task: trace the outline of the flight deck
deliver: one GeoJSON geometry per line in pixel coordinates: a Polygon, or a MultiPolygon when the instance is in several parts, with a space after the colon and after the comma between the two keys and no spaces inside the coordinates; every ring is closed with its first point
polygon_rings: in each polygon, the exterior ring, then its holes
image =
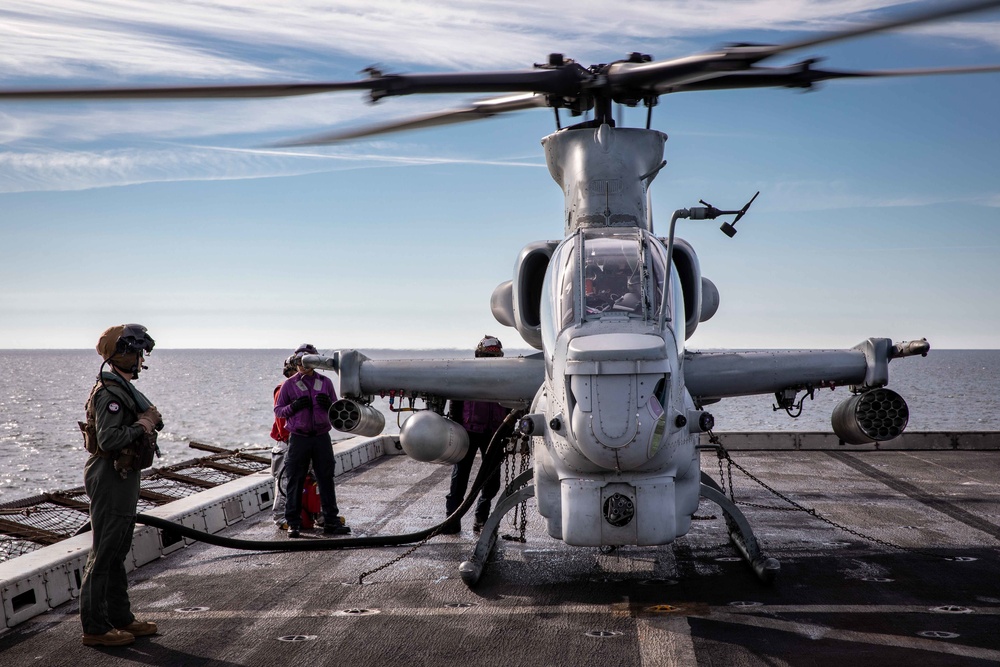
{"type": "MultiPolygon", "coordinates": [[[[996,577],[1000,538],[1000,451],[833,451],[733,451],[733,459],[766,484],[827,520],[796,509],[733,468],[735,495],[767,555],[779,559],[782,569],[773,585],[761,584],[730,543],[719,508],[703,499],[690,532],[666,547],[572,547],[549,537],[530,499],[522,544],[519,527],[504,518],[497,547],[477,588],[468,589],[457,571],[475,544],[469,515],[459,535],[437,536],[418,546],[298,553],[236,551],[195,542],[130,574],[133,608],[139,618],[158,621],[160,634],[114,650],[82,647],[75,599],[0,634],[0,654],[5,665],[80,665],[99,659],[105,665],[454,665],[894,665],[984,665],[1000,662],[1000,578],[996,577]]],[[[338,501],[357,536],[408,533],[442,521],[450,468],[388,455],[338,477],[338,501]]],[[[263,512],[223,530],[220,535],[258,540],[287,540],[263,512]]],[[[702,468],[719,481],[718,458],[710,451],[702,453],[702,468]]]]}

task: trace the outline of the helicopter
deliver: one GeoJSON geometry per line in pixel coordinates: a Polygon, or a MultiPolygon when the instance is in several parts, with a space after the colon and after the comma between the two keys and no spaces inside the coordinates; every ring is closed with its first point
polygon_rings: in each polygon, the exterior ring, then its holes
{"type": "Polygon", "coordinates": [[[373,102],[394,96],[444,93],[497,95],[457,109],[359,129],[315,135],[275,144],[279,146],[319,145],[488,118],[515,111],[551,109],[557,129],[542,140],[548,171],[565,196],[561,239],[528,242],[516,258],[512,279],[499,283],[489,301],[497,323],[512,328],[536,353],[515,359],[373,360],[356,349],[303,357],[303,365],[336,371],[341,382],[335,424],[344,432],[372,437],[385,427],[373,398],[388,393],[422,399],[428,407],[406,420],[399,436],[402,449],[418,460],[451,464],[463,456],[469,443],[462,428],[443,415],[446,400],[494,401],[519,410],[517,433],[531,443],[532,468],[509,485],[481,533],[472,556],[459,569],[469,586],[478,583],[493,547],[501,518],[532,496],[551,536],[573,546],[665,545],[686,534],[702,497],[722,507],[733,542],[760,579],[772,581],[781,565],[762,551],[743,512],[700,467],[700,437],[715,427],[710,405],[730,397],[773,394],[780,407],[795,406],[798,396],[823,388],[851,386],[851,395],[832,412],[832,428],[844,444],[889,441],[905,430],[909,412],[904,398],[888,388],[890,361],[929,353],[927,340],[896,341],[873,337],[845,350],[691,350],[685,342],[721,308],[720,291],[702,271],[695,247],[676,235],[677,222],[725,219],[720,231],[732,238],[760,192],[732,210],[705,203],[675,210],[665,231],[653,225],[650,187],[664,166],[666,135],[652,128],[653,111],[663,96],[676,93],[755,88],[809,89],[821,82],[843,79],[999,72],[1000,66],[868,71],[819,69],[815,57],[791,65],[766,66],[772,57],[853,38],[995,8],[999,1],[958,4],[779,45],[741,43],[690,56],[661,61],[637,51],[618,61],[586,66],[558,53],[529,70],[405,75],[370,68],[365,79],[342,82],[0,91],[0,100],[243,98],[366,91],[373,102]],[[614,118],[613,105],[647,108],[645,127],[622,127],[614,118]],[[584,120],[563,126],[564,115],[584,120]]]}

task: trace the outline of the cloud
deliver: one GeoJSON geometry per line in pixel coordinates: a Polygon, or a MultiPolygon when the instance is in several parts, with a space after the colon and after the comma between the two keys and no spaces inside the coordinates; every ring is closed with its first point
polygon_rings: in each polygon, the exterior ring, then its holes
{"type": "MultiPolygon", "coordinates": [[[[5,46],[0,61],[4,78],[30,76],[71,77],[113,74],[124,77],[219,78],[240,79],[302,74],[332,55],[402,64],[454,69],[523,66],[557,49],[575,57],[605,58],[624,42],[649,41],[668,46],[677,40],[704,39],[730,31],[771,30],[827,31],[876,17],[885,0],[758,0],[737,3],[714,0],[609,2],[554,0],[545,4],[529,0],[402,2],[379,0],[290,0],[280,3],[182,2],[55,0],[41,4],[27,0],[7,0],[0,11],[0,42],[5,46]]],[[[987,25],[953,21],[937,31],[997,45],[997,32],[987,25]]]]}
{"type": "MultiPolygon", "coordinates": [[[[361,163],[367,162],[378,163],[373,166],[427,166],[449,164],[469,164],[499,166],[541,168],[546,166],[538,161],[512,159],[508,160],[495,160],[466,157],[397,155],[383,152],[375,153],[335,153],[314,151],[299,149],[244,149],[225,147],[202,147],[206,149],[248,155],[328,160],[361,163]]],[[[382,142],[382,150],[393,150],[393,144],[382,142]]]]}
{"type": "MultiPolygon", "coordinates": [[[[558,0],[541,4],[531,0],[446,0],[401,2],[384,0],[290,0],[278,3],[188,2],[53,0],[41,4],[27,0],[7,0],[0,8],[0,86],[145,85],[219,82],[353,79],[360,63],[386,62],[386,70],[523,68],[557,50],[586,63],[623,55],[622,48],[647,49],[664,58],[706,49],[735,31],[827,31],[881,16],[884,0],[754,0],[736,3],[711,0],[605,2],[558,0]]],[[[0,104],[0,140],[9,152],[0,153],[0,190],[84,188],[120,184],[182,178],[181,168],[192,169],[187,178],[249,178],[306,173],[320,168],[303,157],[261,153],[223,156],[203,149],[184,159],[181,148],[163,149],[157,142],[243,146],[434,111],[453,105],[438,98],[402,98],[374,106],[359,103],[360,94],[240,101],[56,104],[0,104]]],[[[997,23],[955,21],[922,28],[921,35],[936,34],[966,48],[971,43],[1000,47],[997,23]]],[[[347,153],[316,152],[327,160],[348,162],[347,153]]]]}
{"type": "MultiPolygon", "coordinates": [[[[48,141],[84,143],[113,138],[118,140],[135,138],[168,140],[267,133],[303,132],[303,128],[327,127],[348,122],[381,120],[400,112],[388,105],[372,108],[360,102],[355,95],[333,96],[326,95],[279,99],[222,101],[131,102],[59,104],[15,103],[0,106],[0,140],[9,145],[44,140],[48,141]]],[[[414,108],[426,108],[429,103],[423,99],[414,108]]]]}
{"type": "MultiPolygon", "coordinates": [[[[772,211],[801,212],[855,209],[917,207],[941,205],[966,205],[995,207],[1000,206],[1000,195],[992,193],[957,193],[950,191],[899,194],[859,191],[857,182],[835,181],[783,180],[768,185],[772,211]]],[[[747,188],[756,186],[748,183],[747,188]]]]}
{"type": "Polygon", "coordinates": [[[0,40],[5,46],[0,55],[0,66],[7,77],[32,78],[92,78],[100,76],[126,79],[145,76],[191,78],[257,78],[276,73],[271,68],[219,53],[198,44],[145,30],[134,24],[119,24],[109,21],[98,21],[74,23],[72,18],[55,10],[55,15],[14,12],[9,4],[0,14],[0,40]]]}
{"type": "Polygon", "coordinates": [[[996,49],[1000,49],[1000,22],[994,21],[992,22],[952,22],[913,28],[914,34],[930,36],[948,39],[957,50],[967,50],[978,45],[984,45],[996,49]]]}
{"type": "Polygon", "coordinates": [[[432,157],[382,153],[338,153],[295,150],[236,149],[227,147],[181,146],[165,149],[118,149],[95,152],[73,151],[0,152],[0,193],[77,190],[158,182],[252,179],[382,167],[411,167],[457,164],[539,168],[545,166],[537,162],[514,160],[486,160],[473,157],[432,157]]]}
{"type": "Polygon", "coordinates": [[[249,156],[240,156],[238,160],[208,151],[119,149],[96,152],[76,151],[10,152],[0,153],[0,192],[23,192],[43,190],[75,190],[161,181],[196,180],[220,180],[237,173],[242,177],[262,177],[286,172],[289,166],[283,165],[281,169],[249,156]]]}

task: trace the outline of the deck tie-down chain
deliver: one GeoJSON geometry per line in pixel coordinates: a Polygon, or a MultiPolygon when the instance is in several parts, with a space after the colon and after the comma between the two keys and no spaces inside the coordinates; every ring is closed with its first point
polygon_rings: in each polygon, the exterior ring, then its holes
{"type": "MultiPolygon", "coordinates": [[[[531,456],[531,437],[527,435],[522,435],[519,440],[516,435],[510,437],[507,442],[506,455],[504,466],[505,473],[504,480],[504,489],[508,488],[515,477],[522,474],[528,470],[531,456]]],[[[527,499],[516,506],[510,518],[510,525],[519,531],[518,535],[504,534],[502,538],[508,541],[526,542],[527,508],[527,499]]]]}
{"type": "Polygon", "coordinates": [[[365,578],[391,566],[399,562],[414,552],[440,533],[440,528],[431,533],[402,553],[394,558],[374,568],[360,574],[358,580],[359,585],[363,584],[365,578]]]}
{"type": "Polygon", "coordinates": [[[708,431],[709,440],[715,447],[718,458],[720,484],[723,494],[726,494],[727,478],[728,480],[728,496],[736,504],[748,507],[781,511],[802,511],[825,523],[868,542],[904,552],[950,561],[955,559],[897,544],[861,532],[838,523],[822,515],[815,509],[806,507],[788,497],[767,484],[738,463],[734,461],[718,437],[713,432],[708,431]],[[757,504],[744,501],[736,501],[731,470],[735,467],[750,479],[792,507],[784,507],[757,504]],[[724,459],[727,465],[724,471],[723,463],[724,459]]]}

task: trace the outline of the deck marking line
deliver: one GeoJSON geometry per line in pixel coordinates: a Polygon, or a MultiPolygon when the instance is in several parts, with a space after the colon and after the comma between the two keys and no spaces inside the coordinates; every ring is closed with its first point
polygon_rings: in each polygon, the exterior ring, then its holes
{"type": "Polygon", "coordinates": [[[920,650],[1000,662],[1000,651],[923,638],[835,629],[830,627],[741,614],[723,613],[714,613],[708,620],[744,625],[786,632],[815,639],[825,639],[920,650]]]}
{"type": "Polygon", "coordinates": [[[1000,527],[973,514],[952,503],[927,493],[916,486],[892,476],[860,460],[854,455],[837,452],[827,452],[828,456],[895,490],[976,530],[981,531],[1000,541],[1000,527]]]}
{"type": "MultiPolygon", "coordinates": [[[[679,608],[677,612],[646,618],[686,618],[690,616],[705,618],[749,618],[765,613],[778,614],[801,613],[824,614],[878,614],[882,615],[923,614],[937,618],[943,614],[932,611],[931,605],[762,605],[743,609],[726,606],[706,608],[686,605],[679,608]]],[[[384,616],[433,617],[472,614],[499,615],[546,614],[608,614],[613,617],[632,615],[630,610],[622,606],[601,604],[571,604],[567,605],[488,606],[478,605],[472,607],[386,608],[379,609],[379,614],[384,616]]],[[[262,611],[258,610],[220,610],[215,609],[203,612],[187,613],[163,610],[156,610],[157,617],[182,620],[242,618],[260,617],[351,618],[340,609],[291,609],[262,611]]],[[[975,616],[1000,616],[1000,607],[969,607],[975,616]]]]}
{"type": "Polygon", "coordinates": [[[668,616],[660,618],[637,618],[636,623],[640,655],[640,666],[672,666],[685,667],[698,664],[687,616],[668,616]]]}
{"type": "MultiPolygon", "coordinates": [[[[934,612],[933,609],[941,605],[934,603],[929,603],[921,605],[763,605],[745,608],[733,607],[713,607],[713,615],[718,608],[719,612],[738,614],[783,613],[818,613],[841,614],[907,614],[918,613],[940,615],[941,612],[934,612]]],[[[973,607],[964,604],[963,607],[970,609],[972,614],[983,616],[993,616],[1000,615],[1000,607],[973,607]]]]}

